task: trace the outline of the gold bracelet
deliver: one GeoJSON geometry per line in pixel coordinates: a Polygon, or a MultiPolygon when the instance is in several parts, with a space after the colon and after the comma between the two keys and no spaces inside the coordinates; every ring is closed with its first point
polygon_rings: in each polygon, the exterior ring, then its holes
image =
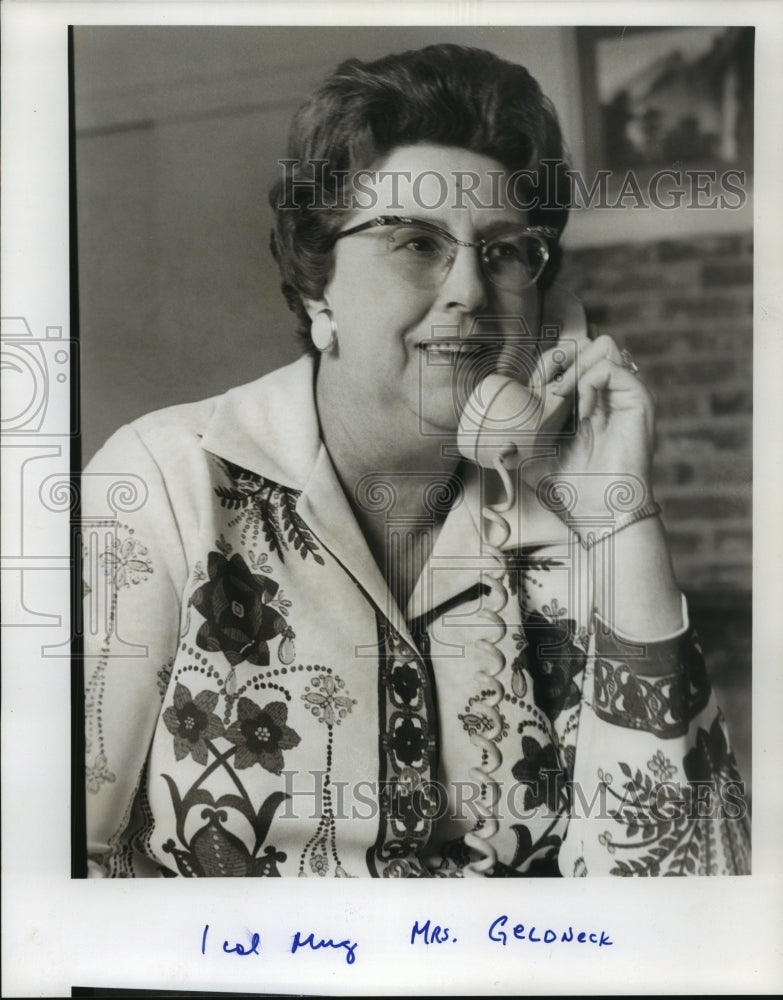
{"type": "Polygon", "coordinates": [[[655,501],[649,501],[633,511],[621,515],[609,526],[607,530],[599,534],[592,531],[588,532],[584,538],[580,538],[582,546],[587,550],[591,549],[595,544],[644,519],[657,516],[661,513],[661,506],[655,501]]]}

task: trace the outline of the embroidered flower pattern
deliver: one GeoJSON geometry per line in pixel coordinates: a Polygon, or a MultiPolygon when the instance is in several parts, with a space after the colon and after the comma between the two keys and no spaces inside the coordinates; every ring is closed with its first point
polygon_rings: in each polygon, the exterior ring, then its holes
{"type": "Polygon", "coordinates": [[[219,718],[213,711],[217,704],[218,696],[216,692],[202,691],[193,698],[190,691],[185,685],[178,683],[175,689],[173,704],[163,712],[163,720],[169,732],[173,734],[175,757],[178,761],[189,755],[198,763],[203,766],[207,764],[208,756],[207,740],[212,740],[223,734],[223,725],[219,718]]]}
{"type": "Polygon", "coordinates": [[[287,664],[293,660],[293,639],[295,634],[272,602],[278,591],[278,584],[266,575],[253,575],[241,555],[235,553],[229,560],[219,551],[209,553],[207,568],[209,581],[196,589],[191,596],[191,604],[206,620],[197,633],[196,642],[203,649],[214,652],[221,651],[232,666],[244,661],[257,665],[269,665],[269,640],[279,636],[289,641],[281,650],[287,664]]]}
{"type": "Polygon", "coordinates": [[[287,725],[287,706],[281,702],[273,702],[261,707],[245,696],[230,700],[236,720],[228,729],[214,711],[221,697],[218,691],[202,691],[194,697],[188,687],[178,682],[174,689],[173,703],[163,714],[164,723],[174,739],[175,758],[179,761],[189,756],[206,767],[185,788],[178,779],[181,775],[162,774],[171,795],[171,805],[176,822],[176,837],[166,841],[162,849],[170,855],[180,875],[191,877],[229,876],[236,877],[278,876],[286,854],[267,842],[275,814],[289,796],[283,790],[262,780],[255,780],[246,786],[240,775],[241,770],[256,764],[276,775],[281,773],[284,761],[283,751],[300,743],[299,735],[287,725]],[[230,781],[229,791],[215,797],[215,786],[209,787],[205,783],[219,768],[230,781]],[[242,816],[242,825],[237,829],[237,815],[242,816]],[[245,839],[248,826],[253,839],[245,839]]]}
{"type": "Polygon", "coordinates": [[[561,765],[554,747],[548,744],[542,746],[533,737],[525,736],[521,739],[523,757],[512,768],[512,775],[519,783],[527,785],[524,797],[524,808],[530,810],[546,805],[551,813],[557,813],[563,810],[568,801],[566,785],[566,775],[561,765]]]}
{"type": "Polygon", "coordinates": [[[617,833],[605,830],[597,840],[616,860],[610,874],[625,876],[682,876],[692,874],[746,874],[751,870],[746,822],[741,810],[741,786],[719,713],[708,730],[698,728],[695,745],[685,756],[682,765],[689,783],[676,785],[670,781],[676,769],[659,749],[648,762],[648,768],[657,781],[624,761],[618,763],[626,781],[616,788],[605,782],[610,808],[607,814],[617,823],[617,833]],[[720,832],[720,851],[716,835],[717,828],[720,832]]]}
{"type": "Polygon", "coordinates": [[[327,857],[325,853],[314,853],[311,857],[309,862],[311,870],[314,874],[323,877],[326,875],[329,867],[327,857]]]}
{"type": "Polygon", "coordinates": [[[550,604],[544,604],[542,609],[545,615],[555,623],[558,623],[561,618],[565,618],[567,614],[567,609],[559,604],[557,598],[553,598],[550,604]]]}
{"type": "Polygon", "coordinates": [[[426,732],[410,718],[403,718],[398,725],[394,727],[390,741],[397,758],[408,765],[412,765],[422,760],[426,747],[426,732]]]}
{"type": "Polygon", "coordinates": [[[421,686],[418,671],[412,662],[396,664],[391,671],[390,680],[393,691],[400,700],[407,704],[413,703],[418,696],[421,686]]]}
{"type": "Polygon", "coordinates": [[[659,748],[647,763],[648,768],[655,778],[661,781],[667,781],[671,779],[677,771],[677,767],[673,765],[668,757],[667,758],[659,748]]]}
{"type": "Polygon", "coordinates": [[[695,746],[685,756],[683,766],[689,782],[718,784],[737,780],[736,762],[727,742],[721,715],[717,714],[713,721],[709,731],[699,727],[695,746]]]}
{"type": "Polygon", "coordinates": [[[607,849],[608,853],[614,854],[616,849],[610,831],[606,830],[598,836],[598,842],[607,849]]]}
{"type": "Polygon", "coordinates": [[[99,753],[95,758],[94,763],[86,767],[86,786],[88,791],[94,794],[97,794],[102,784],[115,782],[116,778],[115,774],[109,770],[107,758],[104,753],[99,753]]]}
{"type": "Polygon", "coordinates": [[[474,706],[481,706],[485,699],[491,697],[493,692],[482,690],[479,694],[472,696],[465,707],[465,711],[457,716],[462,723],[464,731],[470,736],[480,734],[499,743],[509,734],[509,724],[505,715],[500,715],[492,718],[485,712],[474,710],[474,706]],[[498,730],[492,737],[487,735],[496,729],[498,730]],[[498,717],[500,725],[498,727],[498,717]]]}
{"type": "Polygon", "coordinates": [[[288,707],[282,702],[270,702],[262,709],[247,697],[240,697],[237,708],[238,719],[225,731],[226,738],[236,746],[235,766],[239,769],[247,768],[257,763],[271,773],[279,775],[284,767],[283,750],[294,748],[300,743],[300,736],[291,728],[286,726],[288,707]]]}
{"type": "Polygon", "coordinates": [[[574,862],[572,875],[575,877],[587,877],[588,871],[584,857],[578,857],[574,862]]]}
{"type": "Polygon", "coordinates": [[[241,536],[243,543],[256,540],[262,532],[272,552],[285,562],[285,553],[292,550],[299,553],[303,560],[310,556],[319,565],[325,564],[312,533],[295,509],[301,491],[286,489],[230,462],[218,458],[220,465],[230,482],[230,486],[219,485],[215,487],[215,493],[223,507],[228,510],[238,512],[229,524],[232,528],[242,523],[241,536]]]}
{"type": "Polygon", "coordinates": [[[170,657],[157,673],[157,685],[162,698],[165,696],[171,677],[174,662],[174,658],[170,657]]]}
{"type": "Polygon", "coordinates": [[[118,536],[112,536],[106,551],[101,554],[100,561],[110,578],[115,589],[119,589],[132,585],[137,585],[153,572],[151,561],[147,558],[148,550],[140,541],[132,536],[133,530],[129,529],[128,537],[121,540],[118,536]]]}
{"type": "Polygon", "coordinates": [[[518,653],[512,664],[512,688],[518,697],[524,696],[526,689],[523,670],[532,675],[534,700],[553,721],[563,712],[580,704],[581,688],[577,680],[584,669],[586,656],[581,637],[576,632],[576,622],[565,617],[567,611],[554,600],[543,608],[552,620],[535,611],[526,616],[524,629],[514,634],[518,653]]]}
{"type": "Polygon", "coordinates": [[[301,697],[308,705],[312,714],[328,726],[340,725],[341,721],[351,710],[356,701],[340,693],[345,687],[343,679],[327,674],[321,677],[316,677],[313,682],[312,687],[306,685],[305,692],[301,697]]]}
{"type": "Polygon", "coordinates": [[[180,874],[186,877],[279,877],[280,873],[278,866],[286,860],[286,854],[269,845],[264,848],[264,853],[259,856],[259,851],[273,814],[279,803],[278,797],[270,796],[259,811],[264,817],[260,839],[256,852],[253,856],[242,841],[224,826],[228,816],[226,809],[201,806],[201,817],[207,821],[194,835],[185,849],[179,848],[171,838],[163,844],[163,850],[173,856],[180,874]]]}
{"type": "MultiPolygon", "coordinates": [[[[357,704],[341,679],[319,666],[320,674],[292,676],[293,670],[259,672],[252,682],[240,675],[239,663],[268,667],[273,651],[284,666],[295,663],[294,632],[287,620],[292,605],[273,576],[269,553],[232,549],[237,537],[226,528],[226,536],[193,572],[190,606],[204,621],[195,620],[190,644],[224,657],[231,669],[217,656],[189,662],[179,677],[199,668],[218,690],[199,690],[193,673],[189,686],[172,680],[172,660],[158,670],[158,687],[170,705],[162,715],[176,760],[200,764],[166,776],[178,839],[168,839],[163,848],[181,874],[204,876],[277,875],[287,855],[266,842],[275,816],[287,796],[268,775],[281,775],[289,758],[298,766],[304,754],[289,754],[302,740],[289,721],[308,737],[320,729],[327,749],[327,774],[331,764],[333,729],[349,717],[357,704]],[[309,734],[300,724],[305,710],[331,731],[326,734],[312,721],[309,734]],[[255,691],[258,699],[277,698],[262,705],[243,695],[255,691]],[[186,790],[173,780],[183,775],[193,783],[186,790]],[[226,709],[222,722],[215,710],[222,698],[226,709]]],[[[529,695],[538,714],[533,736],[522,736],[520,758],[511,769],[526,810],[548,808],[553,821],[545,830],[513,824],[517,844],[510,867],[498,862],[497,873],[551,874],[568,818],[573,747],[556,742],[567,719],[561,718],[557,738],[546,723],[579,704],[586,657],[584,638],[557,599],[551,598],[540,613],[525,613],[513,637],[518,643],[511,688],[518,699],[529,695]]],[[[613,759],[626,779],[621,789],[604,773],[609,802],[617,804],[597,842],[613,858],[615,874],[679,874],[714,869],[713,847],[702,828],[667,812],[655,826],[644,822],[651,812],[650,778],[613,759]]],[[[377,749],[388,755],[384,775],[430,772],[437,733],[428,726],[434,715],[428,673],[398,638],[393,636],[382,684],[386,685],[377,749]]],[[[257,510],[274,564],[297,551],[301,559],[324,565],[316,544],[295,510],[297,495],[245,473],[237,474],[231,490],[217,491],[222,504],[237,519],[244,511],[257,510]]],[[[438,804],[427,783],[400,783],[382,804],[390,826],[382,828],[376,849],[381,873],[416,877],[421,867],[415,849],[427,839],[438,804]]],[[[733,758],[718,720],[708,729],[701,729],[682,766],[692,785],[733,777],[733,758]]],[[[300,872],[349,877],[339,861],[332,808],[326,796],[321,825],[302,853],[300,872]]],[[[116,542],[100,557],[117,588],[139,583],[153,570],[145,547],[132,536],[116,542]]],[[[616,696],[629,715],[649,714],[649,684],[628,672],[616,675],[616,696]]],[[[93,793],[116,779],[103,752],[87,768],[87,788],[93,793]]],[[[468,734],[489,733],[491,721],[475,707],[472,698],[459,718],[468,734]]],[[[678,769],[660,748],[646,762],[652,779],[667,783],[678,769]]],[[[671,692],[671,716],[688,718],[688,685],[671,692]]],[[[574,862],[573,875],[588,873],[583,857],[574,862]]],[[[504,718],[498,741],[508,737],[508,724],[504,718]]],[[[279,843],[276,826],[270,840],[279,843]]]]}
{"type": "Polygon", "coordinates": [[[403,771],[400,780],[391,783],[384,791],[384,803],[394,824],[400,824],[408,835],[425,830],[426,825],[437,813],[441,803],[437,787],[427,782],[422,782],[416,772],[403,771]]]}

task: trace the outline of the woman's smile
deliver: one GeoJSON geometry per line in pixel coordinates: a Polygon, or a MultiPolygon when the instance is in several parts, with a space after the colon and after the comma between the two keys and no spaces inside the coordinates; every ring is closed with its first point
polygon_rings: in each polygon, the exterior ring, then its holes
{"type": "Polygon", "coordinates": [[[432,340],[422,342],[417,346],[432,362],[455,364],[457,360],[476,353],[481,350],[481,344],[457,340],[445,341],[432,340]]]}

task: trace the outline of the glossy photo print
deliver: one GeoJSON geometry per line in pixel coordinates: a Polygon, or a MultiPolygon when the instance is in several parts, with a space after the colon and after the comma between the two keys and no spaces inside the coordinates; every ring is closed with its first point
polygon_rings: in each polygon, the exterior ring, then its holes
{"type": "MultiPolygon", "coordinates": [[[[631,993],[674,982],[682,993],[741,981],[725,964],[740,934],[759,971],[740,978],[764,990],[771,920],[708,927],[704,913],[750,914],[778,879],[770,844],[768,708],[752,698],[766,679],[775,530],[763,520],[773,493],[759,435],[774,422],[765,390],[775,240],[758,206],[775,204],[757,83],[771,73],[771,29],[754,4],[745,23],[554,23],[436,24],[271,24],[255,4],[222,24],[142,12],[95,22],[76,6],[25,34],[27,50],[52,63],[51,84],[10,63],[30,94],[10,104],[8,129],[26,123],[6,163],[6,289],[3,308],[4,644],[18,681],[5,745],[30,745],[31,813],[52,815],[52,858],[28,874],[28,901],[12,942],[32,933],[44,893],[67,926],[55,950],[73,996],[163,990],[208,994],[464,991],[516,992],[529,980],[544,995],[601,989],[620,975],[631,993]],[[56,743],[29,743],[30,705],[56,743]],[[22,175],[43,216],[27,226],[22,175]],[[692,935],[706,959],[694,968],[692,935]]],[[[9,834],[13,884],[32,845],[9,834]]],[[[13,986],[30,990],[31,968],[13,970],[13,986]]],[[[5,22],[20,32],[26,20],[16,7],[5,22]]]]}

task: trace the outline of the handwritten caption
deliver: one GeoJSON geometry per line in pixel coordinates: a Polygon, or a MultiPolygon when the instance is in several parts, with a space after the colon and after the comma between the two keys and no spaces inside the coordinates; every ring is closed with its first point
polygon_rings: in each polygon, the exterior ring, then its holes
{"type": "MultiPolygon", "coordinates": [[[[489,923],[484,936],[479,934],[479,939],[488,940],[501,947],[513,946],[518,942],[549,945],[584,945],[602,948],[614,945],[606,929],[584,929],[570,925],[559,927],[511,922],[508,915],[502,913],[489,923]]],[[[291,936],[290,954],[321,952],[341,956],[348,965],[353,965],[357,960],[360,942],[338,936],[323,937],[310,930],[296,929],[291,936]]],[[[227,938],[213,932],[209,924],[205,924],[201,936],[200,949],[202,955],[217,953],[238,958],[263,955],[262,934],[256,930],[246,930],[244,939],[227,938]]],[[[456,943],[460,940],[452,928],[428,918],[422,921],[414,920],[406,940],[400,941],[418,949],[456,943]]]]}

